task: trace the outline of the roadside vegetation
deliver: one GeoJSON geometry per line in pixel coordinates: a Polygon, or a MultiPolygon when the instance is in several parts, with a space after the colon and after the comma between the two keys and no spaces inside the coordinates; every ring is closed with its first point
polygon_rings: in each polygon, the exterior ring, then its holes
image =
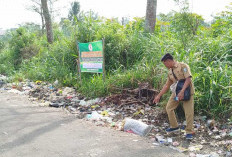
{"type": "Polygon", "coordinates": [[[161,56],[167,53],[173,54],[176,60],[187,63],[191,68],[194,84],[196,89],[195,98],[195,111],[200,114],[206,114],[215,118],[231,118],[232,106],[232,39],[232,11],[222,12],[209,24],[204,22],[204,20],[201,16],[189,12],[188,10],[183,9],[179,12],[172,12],[166,15],[162,14],[158,17],[154,34],[147,33],[144,29],[145,18],[135,18],[123,24],[117,19],[108,19],[98,16],[92,12],[79,12],[78,18],[70,19],[64,19],[59,23],[53,23],[54,42],[51,44],[47,43],[46,35],[41,33],[40,27],[34,24],[25,24],[15,30],[9,30],[0,40],[0,73],[5,75],[12,76],[12,81],[19,81],[27,79],[53,82],[58,80],[60,86],[74,86],[82,94],[89,97],[99,97],[108,95],[119,92],[125,88],[134,88],[138,87],[138,83],[145,82],[150,83],[156,90],[160,90],[166,81],[167,74],[167,70],[160,61],[161,56]],[[104,83],[101,74],[94,74],[82,73],[82,85],[78,79],[76,58],[78,58],[77,42],[88,42],[100,40],[105,38],[106,79],[104,83]]]}

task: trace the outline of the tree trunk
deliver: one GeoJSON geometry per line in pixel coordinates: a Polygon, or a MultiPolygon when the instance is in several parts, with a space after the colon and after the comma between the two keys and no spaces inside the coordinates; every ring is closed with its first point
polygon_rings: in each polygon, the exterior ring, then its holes
{"type": "Polygon", "coordinates": [[[145,25],[145,30],[151,33],[154,33],[156,21],[156,14],[157,4],[157,0],[147,0],[146,16],[145,25]]]}
{"type": "Polygon", "coordinates": [[[41,6],[41,12],[40,13],[42,25],[42,34],[46,33],[45,32],[44,29],[45,31],[45,25],[43,12],[42,5],[41,6]]]}
{"type": "Polygon", "coordinates": [[[41,0],[42,7],[43,13],[45,20],[46,29],[47,33],[47,39],[49,43],[52,43],[53,41],[53,34],[52,25],[51,18],[48,8],[47,4],[47,0],[41,0]]]}

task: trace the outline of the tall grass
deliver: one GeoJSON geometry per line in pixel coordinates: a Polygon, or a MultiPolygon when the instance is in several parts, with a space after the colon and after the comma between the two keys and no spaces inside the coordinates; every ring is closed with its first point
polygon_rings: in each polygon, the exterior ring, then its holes
{"type": "Polygon", "coordinates": [[[23,36],[12,36],[13,41],[33,38],[32,42],[26,42],[25,46],[20,43],[15,46],[23,46],[16,50],[22,60],[17,65],[18,69],[15,67],[14,56],[13,54],[17,52],[11,47],[5,47],[0,54],[0,73],[13,74],[18,77],[23,77],[35,80],[52,81],[59,80],[60,84],[66,86],[75,86],[79,92],[88,97],[100,97],[119,92],[125,88],[137,88],[139,83],[144,82],[149,82],[155,89],[160,90],[165,83],[167,78],[167,70],[159,60],[165,53],[169,53],[173,54],[176,60],[189,64],[191,69],[196,90],[195,97],[195,112],[202,113],[215,117],[220,116],[227,117],[231,116],[232,106],[232,97],[231,88],[232,72],[231,65],[232,61],[231,56],[231,43],[232,31],[229,27],[227,34],[220,34],[215,37],[212,30],[208,29],[200,29],[195,36],[183,43],[178,37],[178,32],[173,32],[173,25],[163,28],[159,26],[154,34],[148,34],[143,32],[144,19],[137,18],[133,21],[129,22],[126,26],[122,26],[116,19],[105,19],[93,18],[91,14],[83,17],[81,21],[76,21],[76,25],[72,25],[66,21],[63,31],[56,27],[54,32],[55,36],[55,42],[51,45],[48,44],[45,36],[36,36],[26,32],[25,31],[23,36]],[[102,39],[105,38],[105,49],[106,71],[107,72],[106,81],[104,82],[101,74],[94,74],[82,73],[82,83],[79,82],[77,75],[77,67],[76,60],[78,56],[76,42],[88,42],[102,39]],[[25,52],[30,54],[31,51],[23,51],[27,47],[32,46],[39,48],[37,53],[26,59],[23,58],[25,52]]]}

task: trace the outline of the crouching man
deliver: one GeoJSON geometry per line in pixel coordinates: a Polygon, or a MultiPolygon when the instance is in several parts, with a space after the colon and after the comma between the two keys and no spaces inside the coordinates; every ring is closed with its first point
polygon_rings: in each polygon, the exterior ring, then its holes
{"type": "Polygon", "coordinates": [[[175,61],[173,58],[173,56],[168,53],[163,56],[161,60],[165,66],[169,69],[168,76],[166,83],[159,94],[154,98],[153,103],[158,103],[160,100],[161,96],[167,92],[172,84],[178,82],[176,81],[185,79],[184,85],[183,86],[181,90],[178,94],[177,96],[175,92],[172,92],[172,94],[168,101],[166,108],[167,113],[170,124],[170,128],[166,129],[166,132],[174,132],[179,130],[179,128],[174,110],[178,107],[180,101],[184,102],[183,103],[184,113],[185,111],[186,124],[187,124],[185,129],[186,133],[186,139],[192,139],[193,137],[193,129],[194,109],[194,86],[191,78],[192,78],[189,66],[187,64],[175,61]],[[184,100],[184,93],[185,89],[189,86],[190,86],[190,99],[186,101],[183,101],[184,100]]]}

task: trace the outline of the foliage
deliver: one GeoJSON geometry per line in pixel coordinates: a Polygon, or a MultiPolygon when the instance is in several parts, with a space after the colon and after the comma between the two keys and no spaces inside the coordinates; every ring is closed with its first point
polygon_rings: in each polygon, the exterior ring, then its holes
{"type": "Polygon", "coordinates": [[[22,27],[16,30],[16,31],[12,33],[12,37],[10,41],[9,42],[9,48],[11,52],[11,57],[14,67],[14,68],[18,69],[23,59],[28,59],[37,54],[38,53],[38,49],[34,44],[35,36],[36,35],[32,33],[28,33],[26,29],[22,27]]]}
{"type": "Polygon", "coordinates": [[[71,3],[71,9],[69,11],[68,18],[70,21],[74,21],[74,17],[78,17],[77,16],[80,11],[80,3],[77,1],[75,1],[71,3]]]}
{"type": "Polygon", "coordinates": [[[0,53],[1,51],[5,46],[5,43],[1,40],[0,41],[0,53]]]}
{"type": "Polygon", "coordinates": [[[12,56],[10,51],[5,49],[0,53],[0,73],[2,74],[9,75],[13,73],[14,71],[14,66],[12,60],[11,61],[12,56]]]}
{"type": "Polygon", "coordinates": [[[25,23],[19,26],[22,27],[28,31],[26,32],[34,33],[39,36],[40,34],[41,36],[40,32],[41,33],[40,29],[40,25],[39,25],[35,23],[25,23]]]}
{"type": "Polygon", "coordinates": [[[1,64],[0,69],[1,73],[8,74],[15,72],[13,71],[19,69],[21,64],[23,60],[25,61],[36,55],[38,53],[39,49],[34,43],[35,38],[35,34],[27,32],[26,28],[20,28],[12,32],[11,33],[11,38],[9,39],[8,44],[2,51],[0,59],[1,64]]]}
{"type": "Polygon", "coordinates": [[[229,7],[228,5],[227,7],[227,11],[223,11],[216,16],[212,24],[213,34],[214,37],[216,37],[220,35],[225,34],[225,33],[227,30],[227,29],[231,28],[232,24],[232,2],[229,7]]]}
{"type": "Polygon", "coordinates": [[[190,40],[192,40],[195,35],[197,35],[198,28],[202,25],[204,20],[203,19],[200,15],[198,15],[195,13],[191,13],[189,10],[188,2],[186,0],[182,0],[184,1],[179,2],[180,8],[180,12],[174,12],[174,14],[171,18],[170,25],[171,25],[171,29],[177,37],[175,38],[180,39],[184,49],[186,49],[190,40]]]}
{"type": "MultiPolygon", "coordinates": [[[[155,89],[160,90],[166,81],[167,70],[159,60],[166,53],[172,53],[176,60],[188,63],[191,69],[196,90],[195,97],[195,107],[197,113],[203,113],[211,116],[217,118],[217,116],[228,118],[231,114],[232,109],[231,105],[232,101],[231,85],[232,75],[232,45],[231,47],[232,29],[226,25],[220,26],[220,22],[223,18],[216,18],[215,23],[210,26],[205,26],[201,17],[187,11],[184,12],[176,12],[166,15],[161,15],[157,23],[157,27],[154,34],[149,34],[144,32],[144,18],[135,18],[128,23],[123,25],[116,19],[107,19],[98,17],[95,13],[91,12],[85,13],[80,13],[80,19],[76,18],[74,24],[69,19],[64,19],[58,24],[53,24],[54,28],[54,43],[50,45],[47,42],[46,37],[38,34],[32,29],[27,29],[23,26],[12,33],[10,40],[0,54],[0,73],[27,78],[34,80],[53,81],[58,80],[63,86],[75,86],[77,90],[86,96],[93,97],[99,97],[119,92],[125,88],[136,88],[140,82],[149,82],[155,89]],[[104,39],[105,43],[106,79],[104,83],[101,74],[94,74],[82,73],[82,83],[78,80],[76,59],[78,58],[77,42],[89,42],[104,39]]],[[[232,21],[228,18],[227,23],[232,21]]]]}

